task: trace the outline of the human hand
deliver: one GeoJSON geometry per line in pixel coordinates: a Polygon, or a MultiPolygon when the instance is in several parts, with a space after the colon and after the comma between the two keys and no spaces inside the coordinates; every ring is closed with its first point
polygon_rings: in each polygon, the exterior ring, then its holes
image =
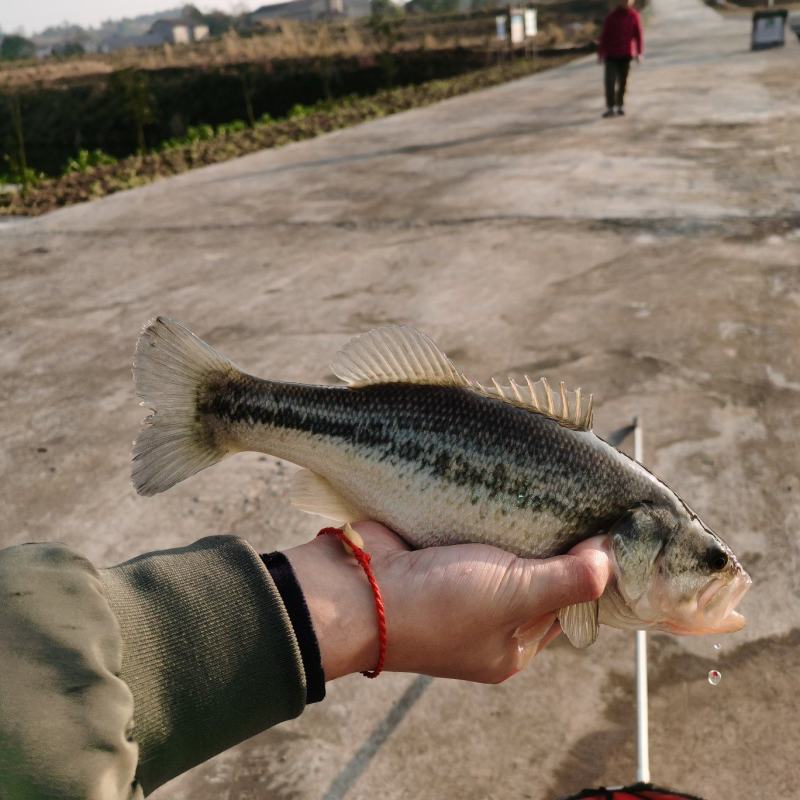
{"type": "MultiPolygon", "coordinates": [[[[605,548],[607,537],[595,537],[573,549],[569,555],[537,560],[523,559],[491,546],[470,544],[412,550],[391,530],[373,521],[353,525],[363,538],[386,607],[388,646],[385,669],[488,683],[499,683],[525,667],[561,631],[555,617],[559,608],[600,597],[611,574],[611,564],[605,548]]],[[[319,643],[326,680],[374,667],[378,653],[377,624],[373,596],[361,568],[345,554],[339,541],[331,537],[321,537],[286,552],[305,596],[319,643]]]]}

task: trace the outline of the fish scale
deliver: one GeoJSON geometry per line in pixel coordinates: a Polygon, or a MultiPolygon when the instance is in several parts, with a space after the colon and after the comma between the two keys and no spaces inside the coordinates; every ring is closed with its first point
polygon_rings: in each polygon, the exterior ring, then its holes
{"type": "MultiPolygon", "coordinates": [[[[471,392],[465,388],[408,384],[387,384],[356,389],[305,386],[235,376],[218,385],[199,411],[223,431],[235,429],[239,446],[269,452],[322,474],[356,507],[364,506],[357,489],[363,479],[359,471],[342,477],[328,467],[331,452],[345,447],[362,469],[371,472],[373,463],[388,462],[412,477],[413,493],[435,483],[443,495],[455,488],[468,488],[475,513],[466,512],[457,530],[442,530],[435,506],[427,509],[434,518],[414,521],[417,528],[404,522],[401,507],[415,502],[415,497],[393,493],[391,517],[398,532],[413,546],[420,522],[425,532],[437,528],[440,544],[473,541],[487,534],[481,529],[487,516],[509,516],[508,541],[494,542],[522,556],[550,556],[600,531],[638,499],[652,499],[667,492],[653,478],[645,489],[640,469],[632,461],[592,434],[570,430],[547,418],[471,392]],[[316,455],[301,461],[296,456],[301,439],[315,439],[316,455]],[[557,535],[542,536],[542,518],[555,518],[560,522],[557,535]],[[528,498],[522,507],[517,500],[521,493],[528,498]],[[588,444],[584,437],[591,436],[597,441],[588,444]],[[484,504],[494,508],[481,514],[484,504]]],[[[371,511],[372,517],[384,522],[385,506],[371,511]]]]}

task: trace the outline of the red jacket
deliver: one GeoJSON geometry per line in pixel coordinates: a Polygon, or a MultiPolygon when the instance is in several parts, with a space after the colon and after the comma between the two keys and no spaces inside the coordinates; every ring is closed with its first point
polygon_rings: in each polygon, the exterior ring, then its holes
{"type": "Polygon", "coordinates": [[[606,17],[598,46],[598,54],[600,58],[623,58],[628,57],[635,58],[644,52],[643,34],[640,15],[635,9],[627,7],[617,7],[606,17]]]}

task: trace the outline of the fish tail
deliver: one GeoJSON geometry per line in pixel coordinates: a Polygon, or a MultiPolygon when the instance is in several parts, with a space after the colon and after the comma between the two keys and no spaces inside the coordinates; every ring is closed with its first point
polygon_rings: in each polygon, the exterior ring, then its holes
{"type": "Polygon", "coordinates": [[[202,402],[220,381],[240,374],[238,369],[229,361],[179,323],[169,318],[157,317],[145,326],[137,343],[133,367],[134,383],[142,405],[150,407],[154,413],[145,419],[133,447],[132,480],[138,494],[153,495],[166,490],[188,477],[219,461],[234,449],[228,442],[220,443],[212,422],[200,409],[202,402]]]}

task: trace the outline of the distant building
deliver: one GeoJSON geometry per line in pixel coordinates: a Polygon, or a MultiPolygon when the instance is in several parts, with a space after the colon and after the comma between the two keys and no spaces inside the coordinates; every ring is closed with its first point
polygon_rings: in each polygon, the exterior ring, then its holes
{"type": "Polygon", "coordinates": [[[147,35],[158,37],[159,43],[182,44],[187,44],[205,39],[209,36],[209,27],[204,24],[197,24],[180,20],[161,19],[155,22],[151,27],[147,35]]]}
{"type": "Polygon", "coordinates": [[[251,13],[249,18],[256,23],[282,19],[309,22],[344,15],[344,0],[291,0],[283,2],[262,6],[251,13]]]}
{"type": "Polygon", "coordinates": [[[104,52],[112,52],[120,49],[154,47],[166,44],[188,44],[208,38],[209,34],[208,25],[191,23],[178,20],[157,20],[146,34],[125,36],[113,35],[104,39],[100,48],[104,52]]]}
{"type": "Polygon", "coordinates": [[[163,19],[156,21],[151,27],[147,35],[158,37],[162,43],[179,44],[188,44],[191,40],[190,30],[188,24],[179,21],[163,19]]]}
{"type": "Polygon", "coordinates": [[[347,17],[352,18],[358,18],[368,16],[371,14],[371,0],[345,0],[345,12],[347,17]]]}

